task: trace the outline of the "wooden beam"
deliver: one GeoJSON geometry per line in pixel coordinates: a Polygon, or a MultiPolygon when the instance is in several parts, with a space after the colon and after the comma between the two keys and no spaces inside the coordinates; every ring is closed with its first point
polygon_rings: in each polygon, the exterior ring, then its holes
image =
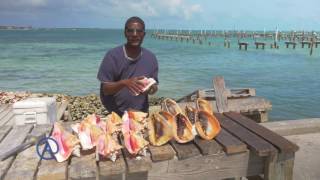
{"type": "Polygon", "coordinates": [[[216,103],[217,108],[218,112],[222,113],[223,112],[227,112],[228,110],[228,103],[227,96],[228,94],[225,85],[224,78],[222,76],[218,76],[213,79],[213,86],[215,91],[216,103]]]}
{"type": "Polygon", "coordinates": [[[174,158],[175,154],[175,152],[173,148],[167,142],[167,144],[160,146],[154,146],[150,145],[149,147],[150,155],[151,153],[151,158],[153,162],[160,161],[169,160],[174,158]]]}

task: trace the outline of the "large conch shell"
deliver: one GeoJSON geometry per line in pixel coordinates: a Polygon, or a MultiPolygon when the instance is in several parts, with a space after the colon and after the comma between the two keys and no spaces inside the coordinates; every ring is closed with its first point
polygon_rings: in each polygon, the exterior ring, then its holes
{"type": "Polygon", "coordinates": [[[167,119],[169,123],[172,127],[174,139],[179,143],[186,143],[194,139],[194,136],[192,132],[192,125],[188,118],[184,114],[180,113],[175,116],[172,116],[170,113],[161,111],[163,112],[158,112],[167,119]]]}
{"type": "Polygon", "coordinates": [[[98,153],[105,157],[109,157],[112,161],[115,161],[117,153],[118,154],[119,154],[119,150],[123,147],[120,145],[119,145],[117,141],[109,134],[104,134],[100,136],[98,140],[97,149],[98,153]]]}
{"type": "Polygon", "coordinates": [[[213,109],[211,103],[210,103],[207,101],[203,99],[199,98],[196,100],[196,109],[199,111],[204,110],[202,111],[206,111],[212,114],[213,113],[213,109]]]}
{"type": "Polygon", "coordinates": [[[89,115],[80,123],[76,123],[78,124],[71,125],[71,128],[77,133],[80,140],[81,145],[83,150],[87,150],[91,149],[95,146],[96,146],[98,142],[99,136],[105,133],[106,123],[100,120],[99,116],[97,116],[94,114],[90,115],[89,115]]]}
{"type": "Polygon", "coordinates": [[[122,116],[123,122],[122,129],[122,133],[124,137],[124,144],[129,153],[135,155],[139,153],[144,147],[148,145],[148,142],[144,139],[142,134],[141,131],[143,129],[142,125],[133,119],[127,111],[125,111],[123,117],[122,116]]]}
{"type": "Polygon", "coordinates": [[[116,133],[121,131],[122,121],[121,117],[117,114],[117,113],[113,112],[107,116],[106,125],[106,133],[111,134],[116,133]]]}
{"type": "Polygon", "coordinates": [[[124,138],[124,143],[126,148],[130,154],[135,155],[139,153],[143,148],[149,144],[140,134],[131,131],[127,133],[125,133],[123,134],[124,138]]]}
{"type": "MultiPolygon", "coordinates": [[[[51,137],[52,138],[57,142],[59,150],[58,153],[54,154],[58,162],[62,162],[68,159],[74,150],[75,151],[77,148],[79,151],[80,146],[79,145],[79,139],[75,136],[73,135],[69,132],[65,130],[59,122],[56,122],[54,125],[53,131],[51,137]]],[[[49,141],[49,144],[52,149],[53,149],[57,148],[54,146],[56,146],[53,142],[49,141]]]]}
{"type": "Polygon", "coordinates": [[[152,145],[156,146],[160,146],[166,143],[170,140],[172,139],[173,135],[172,129],[165,116],[158,114],[160,113],[154,113],[156,114],[152,114],[152,115],[148,122],[148,128],[149,140],[152,145]]]}
{"type": "Polygon", "coordinates": [[[221,128],[220,124],[216,117],[212,114],[206,111],[200,110],[199,112],[198,110],[197,117],[195,123],[196,130],[199,136],[204,139],[209,140],[213,139],[216,135],[220,132],[221,128]]]}
{"type": "Polygon", "coordinates": [[[179,113],[182,114],[182,111],[178,104],[173,100],[169,98],[166,98],[166,100],[165,98],[161,104],[161,107],[162,111],[165,111],[169,113],[174,116],[178,115],[179,113]]]}

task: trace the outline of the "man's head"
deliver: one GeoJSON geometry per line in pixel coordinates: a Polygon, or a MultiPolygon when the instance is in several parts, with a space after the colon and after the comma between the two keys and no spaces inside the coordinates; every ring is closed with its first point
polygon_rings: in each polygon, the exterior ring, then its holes
{"type": "Polygon", "coordinates": [[[135,17],[131,17],[126,21],[125,26],[125,30],[124,32],[127,39],[127,45],[132,46],[139,46],[142,44],[144,36],[145,36],[145,26],[144,22],[141,18],[134,16],[135,17]]]}

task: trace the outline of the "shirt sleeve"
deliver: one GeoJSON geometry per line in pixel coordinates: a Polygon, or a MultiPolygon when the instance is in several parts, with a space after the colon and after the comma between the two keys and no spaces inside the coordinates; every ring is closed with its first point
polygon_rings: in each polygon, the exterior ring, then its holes
{"type": "Polygon", "coordinates": [[[107,53],[101,63],[100,66],[97,76],[97,78],[101,83],[106,82],[111,82],[115,81],[116,74],[115,69],[115,65],[114,58],[111,53],[107,53]]]}
{"type": "Polygon", "coordinates": [[[154,61],[155,59],[154,63],[155,61],[154,66],[153,76],[152,74],[153,79],[156,79],[154,80],[158,83],[156,84],[159,84],[158,75],[158,64],[157,59],[154,55],[154,61]]]}

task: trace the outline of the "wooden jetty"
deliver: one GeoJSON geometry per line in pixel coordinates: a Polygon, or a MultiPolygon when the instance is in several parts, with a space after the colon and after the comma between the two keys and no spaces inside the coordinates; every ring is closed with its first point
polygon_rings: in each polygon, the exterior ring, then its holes
{"type": "MultiPolygon", "coordinates": [[[[81,152],[81,157],[71,157],[66,162],[59,163],[54,160],[40,160],[36,153],[36,147],[33,146],[23,151],[17,155],[0,162],[0,179],[3,180],[53,179],[57,180],[64,179],[101,179],[160,180],[170,179],[175,180],[210,179],[238,178],[240,177],[261,178],[268,180],[292,179],[295,152],[300,148],[288,140],[246,117],[236,112],[214,113],[221,125],[222,129],[218,136],[212,140],[208,141],[195,137],[194,141],[186,144],[179,144],[174,141],[160,147],[150,146],[147,155],[138,159],[131,157],[124,148],[119,158],[114,162],[101,158],[96,158],[94,152],[81,152]]],[[[6,125],[0,127],[0,153],[18,145],[26,141],[26,137],[29,132],[50,134],[53,125],[43,125],[31,126],[33,125],[19,126],[6,125]]],[[[58,104],[58,119],[61,118],[61,113],[66,110],[61,108],[61,104],[58,104]]],[[[225,94],[223,90],[215,90],[216,97],[222,92],[222,96],[225,94]]],[[[70,127],[70,123],[64,123],[64,127],[71,132],[70,127]]],[[[216,79],[218,85],[221,79],[216,79]]],[[[189,102],[189,105],[195,105],[189,102]]]]}
{"type": "Polygon", "coordinates": [[[238,42],[239,50],[243,49],[242,48],[242,45],[247,52],[247,48],[249,44],[248,42],[238,42]]]}
{"type": "Polygon", "coordinates": [[[266,43],[264,42],[255,42],[256,50],[257,48],[258,50],[261,45],[262,49],[266,49],[265,48],[266,43]]]}
{"type": "MultiPolygon", "coordinates": [[[[164,32],[155,32],[150,35],[156,39],[169,40],[173,40],[182,42],[184,41],[188,43],[189,41],[195,44],[204,45],[202,44],[207,44],[211,47],[213,44],[217,45],[219,44],[214,42],[216,38],[224,38],[223,46],[226,48],[230,48],[232,42],[236,42],[237,39],[238,41],[237,43],[240,51],[244,48],[246,51],[251,42],[252,42],[257,49],[265,49],[266,45],[270,46],[271,49],[279,49],[280,45],[284,44],[287,49],[291,45],[295,50],[297,44],[300,43],[302,48],[304,48],[304,45],[308,45],[309,48],[313,48],[312,43],[316,49],[320,43],[319,39],[320,39],[319,35],[313,32],[274,32],[268,32],[260,33],[254,32],[246,33],[248,32],[225,31],[217,33],[216,30],[213,34],[213,31],[209,32],[195,32],[191,33],[190,30],[188,33],[183,31],[177,32],[171,32],[166,31],[164,32]],[[253,43],[250,39],[254,39],[253,43]],[[271,39],[273,42],[269,43],[271,39]],[[283,43],[280,41],[284,41],[283,43]]],[[[312,50],[310,50],[310,55],[312,55],[312,50]]]]}

